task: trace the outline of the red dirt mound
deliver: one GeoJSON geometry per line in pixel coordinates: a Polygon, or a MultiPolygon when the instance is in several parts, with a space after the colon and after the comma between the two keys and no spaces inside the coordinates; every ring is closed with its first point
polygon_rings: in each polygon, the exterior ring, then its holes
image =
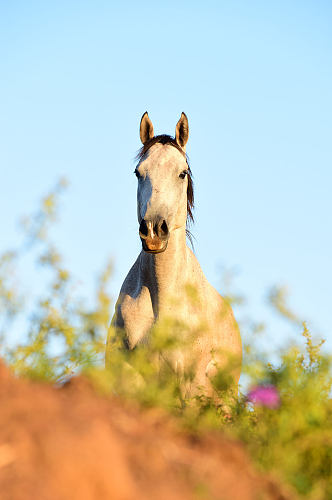
{"type": "Polygon", "coordinates": [[[143,499],[178,500],[195,499],[252,500],[256,499],[277,500],[294,498],[282,491],[280,487],[270,479],[261,476],[255,471],[241,445],[225,437],[210,434],[197,438],[180,431],[168,417],[155,411],[140,411],[114,399],[104,398],[96,394],[87,382],[78,377],[59,390],[48,385],[14,378],[4,365],[0,365],[0,500],[82,500],[143,499]]]}

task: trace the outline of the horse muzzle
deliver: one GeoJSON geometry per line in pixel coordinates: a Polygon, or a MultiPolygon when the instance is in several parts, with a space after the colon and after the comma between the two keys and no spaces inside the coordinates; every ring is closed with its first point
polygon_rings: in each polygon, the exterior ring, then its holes
{"type": "Polygon", "coordinates": [[[139,230],[139,234],[141,239],[143,250],[148,253],[160,253],[166,250],[168,242],[169,236],[169,231],[167,223],[163,218],[157,221],[148,221],[144,219],[140,222],[139,230]]]}

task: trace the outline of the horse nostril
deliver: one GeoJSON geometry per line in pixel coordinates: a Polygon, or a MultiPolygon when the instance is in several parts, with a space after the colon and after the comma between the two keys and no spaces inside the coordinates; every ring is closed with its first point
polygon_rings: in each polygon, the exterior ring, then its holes
{"type": "Polygon", "coordinates": [[[167,224],[165,220],[163,220],[162,224],[160,225],[161,235],[159,236],[167,236],[169,232],[167,224]]]}
{"type": "Polygon", "coordinates": [[[140,235],[143,237],[147,237],[148,235],[148,227],[145,220],[143,219],[140,224],[139,231],[140,235]]]}

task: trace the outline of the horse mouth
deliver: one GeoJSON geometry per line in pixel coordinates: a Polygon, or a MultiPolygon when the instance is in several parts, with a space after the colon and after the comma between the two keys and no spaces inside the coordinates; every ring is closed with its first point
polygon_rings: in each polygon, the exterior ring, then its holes
{"type": "Polygon", "coordinates": [[[161,240],[158,238],[152,238],[154,239],[149,238],[145,239],[141,238],[142,246],[143,250],[147,253],[156,254],[164,252],[166,250],[168,243],[168,239],[166,240],[161,240]]]}

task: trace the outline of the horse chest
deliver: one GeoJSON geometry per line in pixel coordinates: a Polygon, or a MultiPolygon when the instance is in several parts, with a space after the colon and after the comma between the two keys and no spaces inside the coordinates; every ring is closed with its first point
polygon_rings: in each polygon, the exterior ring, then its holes
{"type": "Polygon", "coordinates": [[[137,344],[143,342],[156,321],[161,322],[168,319],[175,321],[179,321],[185,329],[190,326],[190,330],[198,328],[204,324],[205,320],[205,314],[201,307],[191,301],[188,297],[184,295],[176,297],[174,294],[165,296],[156,296],[152,299],[149,288],[145,286],[141,286],[136,294],[128,293],[124,293],[120,298],[117,309],[116,326],[123,328],[126,336],[128,345],[130,349],[134,348],[137,344]]]}

